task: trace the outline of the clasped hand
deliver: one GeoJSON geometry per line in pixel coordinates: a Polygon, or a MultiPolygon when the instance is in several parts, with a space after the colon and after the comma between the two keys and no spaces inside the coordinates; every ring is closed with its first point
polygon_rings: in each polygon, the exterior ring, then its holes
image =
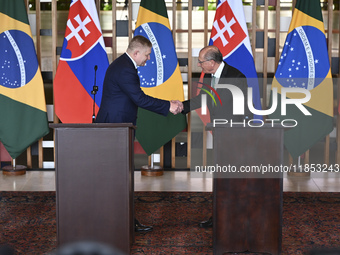
{"type": "Polygon", "coordinates": [[[170,103],[170,112],[174,114],[175,115],[183,111],[183,103],[181,101],[177,100],[171,100],[170,103]]]}

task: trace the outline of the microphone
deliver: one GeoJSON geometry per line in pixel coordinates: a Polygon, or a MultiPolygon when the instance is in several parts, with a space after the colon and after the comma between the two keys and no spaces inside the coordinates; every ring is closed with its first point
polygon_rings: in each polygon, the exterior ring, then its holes
{"type": "Polygon", "coordinates": [[[95,104],[96,106],[95,100],[95,96],[98,90],[98,86],[96,86],[96,74],[98,67],[96,64],[94,67],[95,72],[94,77],[94,82],[93,91],[92,89],[91,93],[93,96],[93,107],[92,122],[93,124],[95,121],[95,104]]]}

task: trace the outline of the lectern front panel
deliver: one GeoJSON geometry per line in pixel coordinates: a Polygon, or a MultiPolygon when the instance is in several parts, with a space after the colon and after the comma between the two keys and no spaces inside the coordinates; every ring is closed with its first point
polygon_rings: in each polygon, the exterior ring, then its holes
{"type": "MultiPolygon", "coordinates": [[[[278,172],[270,175],[249,172],[244,175],[236,173],[230,173],[216,174],[213,183],[213,191],[214,195],[213,200],[213,236],[214,254],[223,254],[227,252],[245,252],[279,254],[281,250],[282,230],[282,172],[278,172]]],[[[232,166],[238,171],[246,167],[259,166],[279,166],[283,164],[283,129],[279,128],[264,127],[260,128],[242,128],[226,127],[213,129],[214,143],[214,163],[220,166],[232,166]]]]}
{"type": "Polygon", "coordinates": [[[133,145],[132,140],[134,131],[129,127],[121,127],[105,128],[89,125],[89,127],[64,127],[56,128],[56,180],[57,202],[57,228],[58,244],[87,240],[96,241],[106,243],[128,253],[134,237],[133,210],[133,163],[132,159],[133,145]]]}

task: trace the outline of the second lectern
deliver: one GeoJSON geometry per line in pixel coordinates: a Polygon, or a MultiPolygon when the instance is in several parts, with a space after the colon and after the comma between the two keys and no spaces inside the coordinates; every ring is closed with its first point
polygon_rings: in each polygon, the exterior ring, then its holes
{"type": "Polygon", "coordinates": [[[277,254],[281,253],[282,227],[282,172],[280,168],[283,164],[283,137],[284,129],[280,127],[272,127],[268,125],[260,127],[233,127],[225,126],[213,128],[214,146],[214,157],[213,162],[220,167],[228,166],[231,171],[214,175],[213,186],[213,241],[214,253],[219,255],[230,252],[244,252],[277,254]],[[273,173],[268,173],[270,167],[273,173]]]}
{"type": "Polygon", "coordinates": [[[51,125],[55,130],[56,154],[56,180],[57,240],[59,245],[79,241],[95,241],[108,244],[128,254],[134,239],[134,217],[133,194],[134,188],[133,157],[133,148],[134,126],[130,124],[55,124],[51,125]]]}

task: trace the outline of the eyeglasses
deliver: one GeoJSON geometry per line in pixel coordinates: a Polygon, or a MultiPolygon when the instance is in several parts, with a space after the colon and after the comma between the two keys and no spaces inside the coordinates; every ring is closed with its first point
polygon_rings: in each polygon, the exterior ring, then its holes
{"type": "Polygon", "coordinates": [[[198,60],[198,63],[201,64],[205,62],[206,62],[211,60],[206,60],[202,61],[198,60]]]}

